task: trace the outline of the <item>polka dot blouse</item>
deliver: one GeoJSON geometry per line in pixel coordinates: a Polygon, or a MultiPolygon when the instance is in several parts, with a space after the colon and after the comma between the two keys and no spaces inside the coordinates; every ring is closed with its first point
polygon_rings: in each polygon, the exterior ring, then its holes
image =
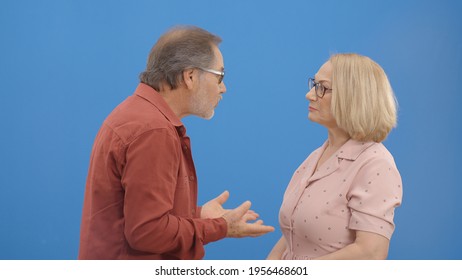
{"type": "Polygon", "coordinates": [[[287,248],[283,255],[283,259],[312,259],[336,251],[354,242],[356,230],[376,233],[390,239],[394,230],[394,210],[401,204],[402,196],[402,181],[392,156],[382,143],[370,142],[360,142],[350,139],[322,165],[315,171],[315,166],[327,145],[327,141],[309,156],[294,173],[285,193],[279,216],[281,229],[286,240],[287,248]]]}

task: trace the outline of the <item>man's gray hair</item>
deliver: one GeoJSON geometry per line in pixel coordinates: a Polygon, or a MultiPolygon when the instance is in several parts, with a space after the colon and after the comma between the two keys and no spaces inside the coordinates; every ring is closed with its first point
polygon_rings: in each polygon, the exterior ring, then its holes
{"type": "Polygon", "coordinates": [[[192,26],[180,26],[172,29],[160,37],[156,44],[153,47],[148,58],[146,70],[139,75],[140,82],[147,84],[159,91],[163,82],[167,83],[172,89],[176,89],[183,80],[182,75],[183,71],[190,68],[209,68],[214,61],[213,45],[217,46],[221,42],[221,38],[201,28],[192,26]]]}

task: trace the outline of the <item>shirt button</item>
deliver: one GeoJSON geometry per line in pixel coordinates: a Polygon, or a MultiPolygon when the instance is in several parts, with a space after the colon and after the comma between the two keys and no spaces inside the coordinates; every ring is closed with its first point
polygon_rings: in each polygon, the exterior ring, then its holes
{"type": "Polygon", "coordinates": [[[194,181],[195,177],[191,175],[190,178],[189,176],[190,181],[194,181]]]}

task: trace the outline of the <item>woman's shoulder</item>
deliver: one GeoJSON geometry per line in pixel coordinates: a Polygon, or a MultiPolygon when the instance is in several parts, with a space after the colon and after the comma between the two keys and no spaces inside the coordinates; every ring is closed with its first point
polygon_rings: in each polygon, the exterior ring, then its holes
{"type": "Polygon", "coordinates": [[[366,148],[358,157],[358,161],[359,161],[366,165],[383,166],[383,167],[396,169],[396,164],[393,156],[387,148],[381,143],[371,142],[371,145],[366,148]]]}

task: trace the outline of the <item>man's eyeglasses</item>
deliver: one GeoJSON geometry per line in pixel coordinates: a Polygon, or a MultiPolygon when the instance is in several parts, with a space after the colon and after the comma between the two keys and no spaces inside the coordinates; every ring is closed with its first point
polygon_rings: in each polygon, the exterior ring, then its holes
{"type": "Polygon", "coordinates": [[[224,70],[220,71],[212,69],[207,68],[197,67],[198,68],[203,71],[211,73],[219,76],[218,80],[218,84],[221,84],[223,80],[225,75],[225,71],[224,70]]]}
{"type": "Polygon", "coordinates": [[[324,87],[321,83],[315,81],[315,79],[311,78],[309,78],[308,81],[308,87],[310,91],[314,86],[315,88],[315,92],[317,97],[321,98],[325,95],[326,91],[330,90],[331,91],[332,89],[324,87]]]}

